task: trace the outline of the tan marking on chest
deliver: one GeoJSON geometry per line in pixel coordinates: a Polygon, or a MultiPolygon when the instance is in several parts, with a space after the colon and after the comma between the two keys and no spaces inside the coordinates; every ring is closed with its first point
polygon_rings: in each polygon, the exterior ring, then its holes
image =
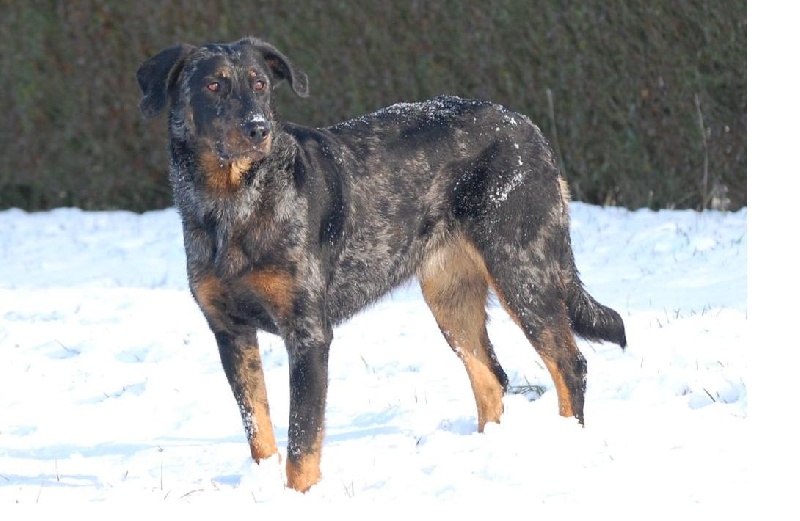
{"type": "Polygon", "coordinates": [[[199,165],[204,178],[205,183],[208,189],[214,192],[223,193],[231,192],[239,188],[244,173],[252,166],[253,160],[246,157],[229,162],[222,162],[214,152],[203,152],[200,156],[199,165]]]}

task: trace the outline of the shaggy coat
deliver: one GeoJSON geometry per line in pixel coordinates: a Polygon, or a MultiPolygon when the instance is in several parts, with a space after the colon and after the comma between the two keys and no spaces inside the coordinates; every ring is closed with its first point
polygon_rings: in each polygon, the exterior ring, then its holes
{"type": "Polygon", "coordinates": [[[531,120],[490,102],[441,97],[419,103],[401,103],[328,128],[315,129],[277,120],[272,105],[273,86],[284,80],[298,96],[308,96],[307,76],[271,45],[250,37],[230,44],[180,45],[163,50],[142,64],[136,76],[144,96],[139,107],[146,118],[169,109],[170,178],[182,220],[190,288],[216,339],[224,371],[239,405],[252,456],[257,461],[277,454],[256,334],[259,329],[281,336],[289,353],[290,407],[286,469],[288,486],[304,492],[319,480],[328,374],[328,353],[335,326],[414,276],[446,340],[466,368],[477,405],[478,429],[500,420],[508,380],[495,355],[486,331],[486,303],[491,289],[542,358],[554,380],[560,414],[583,421],[587,363],[575,344],[573,333],[591,340],[627,344],[620,314],[594,301],[578,278],[570,242],[567,185],[560,175],[548,144],[531,120]]]}

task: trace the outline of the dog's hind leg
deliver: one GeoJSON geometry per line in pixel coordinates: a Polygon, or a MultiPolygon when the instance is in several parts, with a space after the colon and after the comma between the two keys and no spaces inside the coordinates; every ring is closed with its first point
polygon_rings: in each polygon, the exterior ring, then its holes
{"type": "MultiPolygon", "coordinates": [[[[566,417],[576,417],[582,425],[584,421],[584,398],[586,386],[587,365],[575,342],[569,319],[564,288],[557,280],[557,271],[537,267],[523,251],[499,263],[487,260],[492,286],[501,303],[542,358],[554,382],[557,394],[560,414],[566,417]]],[[[504,257],[511,252],[505,251],[504,257]]]]}
{"type": "Polygon", "coordinates": [[[418,274],[424,299],[433,313],[439,327],[448,343],[463,363],[467,371],[476,402],[478,415],[478,430],[482,432],[487,422],[498,422],[503,411],[502,397],[507,386],[507,377],[499,363],[489,340],[486,328],[488,287],[486,269],[481,258],[471,245],[462,239],[457,239],[434,252],[418,270],[418,274]]]}

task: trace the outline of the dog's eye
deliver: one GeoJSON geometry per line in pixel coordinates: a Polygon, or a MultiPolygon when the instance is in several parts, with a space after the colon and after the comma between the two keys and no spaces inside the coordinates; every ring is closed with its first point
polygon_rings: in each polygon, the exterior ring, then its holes
{"type": "Polygon", "coordinates": [[[264,89],[266,85],[264,81],[260,80],[258,80],[254,82],[253,86],[253,90],[258,91],[260,91],[264,89]]]}
{"type": "Polygon", "coordinates": [[[211,82],[207,84],[207,89],[212,92],[218,92],[220,88],[220,83],[215,81],[216,82],[211,82]]]}

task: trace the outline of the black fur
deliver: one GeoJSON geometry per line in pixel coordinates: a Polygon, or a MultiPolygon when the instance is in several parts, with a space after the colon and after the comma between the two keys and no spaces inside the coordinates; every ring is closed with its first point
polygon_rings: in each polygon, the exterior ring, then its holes
{"type": "MultiPolygon", "coordinates": [[[[275,120],[271,96],[275,84],[285,80],[300,97],[308,94],[307,76],[271,45],[249,37],[231,44],[179,45],[161,52],[143,64],[136,75],[143,94],[140,107],[144,116],[153,117],[168,106],[171,160],[170,174],[176,205],[182,218],[190,286],[217,339],[222,363],[240,406],[254,458],[270,456],[258,450],[260,433],[252,418],[262,411],[256,388],[263,379],[258,361],[241,362],[257,328],[282,336],[289,354],[291,395],[288,452],[291,486],[304,490],[318,478],[296,479],[304,457],[318,453],[324,422],[328,353],[333,327],[415,275],[421,278],[428,301],[440,318],[459,325],[458,300],[485,300],[486,287],[492,287],[535,347],[563,379],[572,409],[562,409],[582,420],[586,362],[574,346],[570,329],[591,340],[609,340],[625,346],[624,326],[618,313],[601,305],[585,292],[575,267],[569,237],[568,196],[549,147],[538,128],[529,119],[490,102],[441,97],[422,103],[398,104],[326,129],[314,129],[275,120]],[[463,263],[460,274],[449,275],[447,263],[463,263]],[[466,275],[475,278],[470,290],[459,287],[466,275]]],[[[496,382],[486,385],[506,387],[507,381],[484,332],[451,331],[449,324],[439,323],[448,340],[470,370],[470,354],[463,352],[458,337],[479,343],[496,382]]],[[[482,378],[480,368],[469,377],[482,378]]]]}

